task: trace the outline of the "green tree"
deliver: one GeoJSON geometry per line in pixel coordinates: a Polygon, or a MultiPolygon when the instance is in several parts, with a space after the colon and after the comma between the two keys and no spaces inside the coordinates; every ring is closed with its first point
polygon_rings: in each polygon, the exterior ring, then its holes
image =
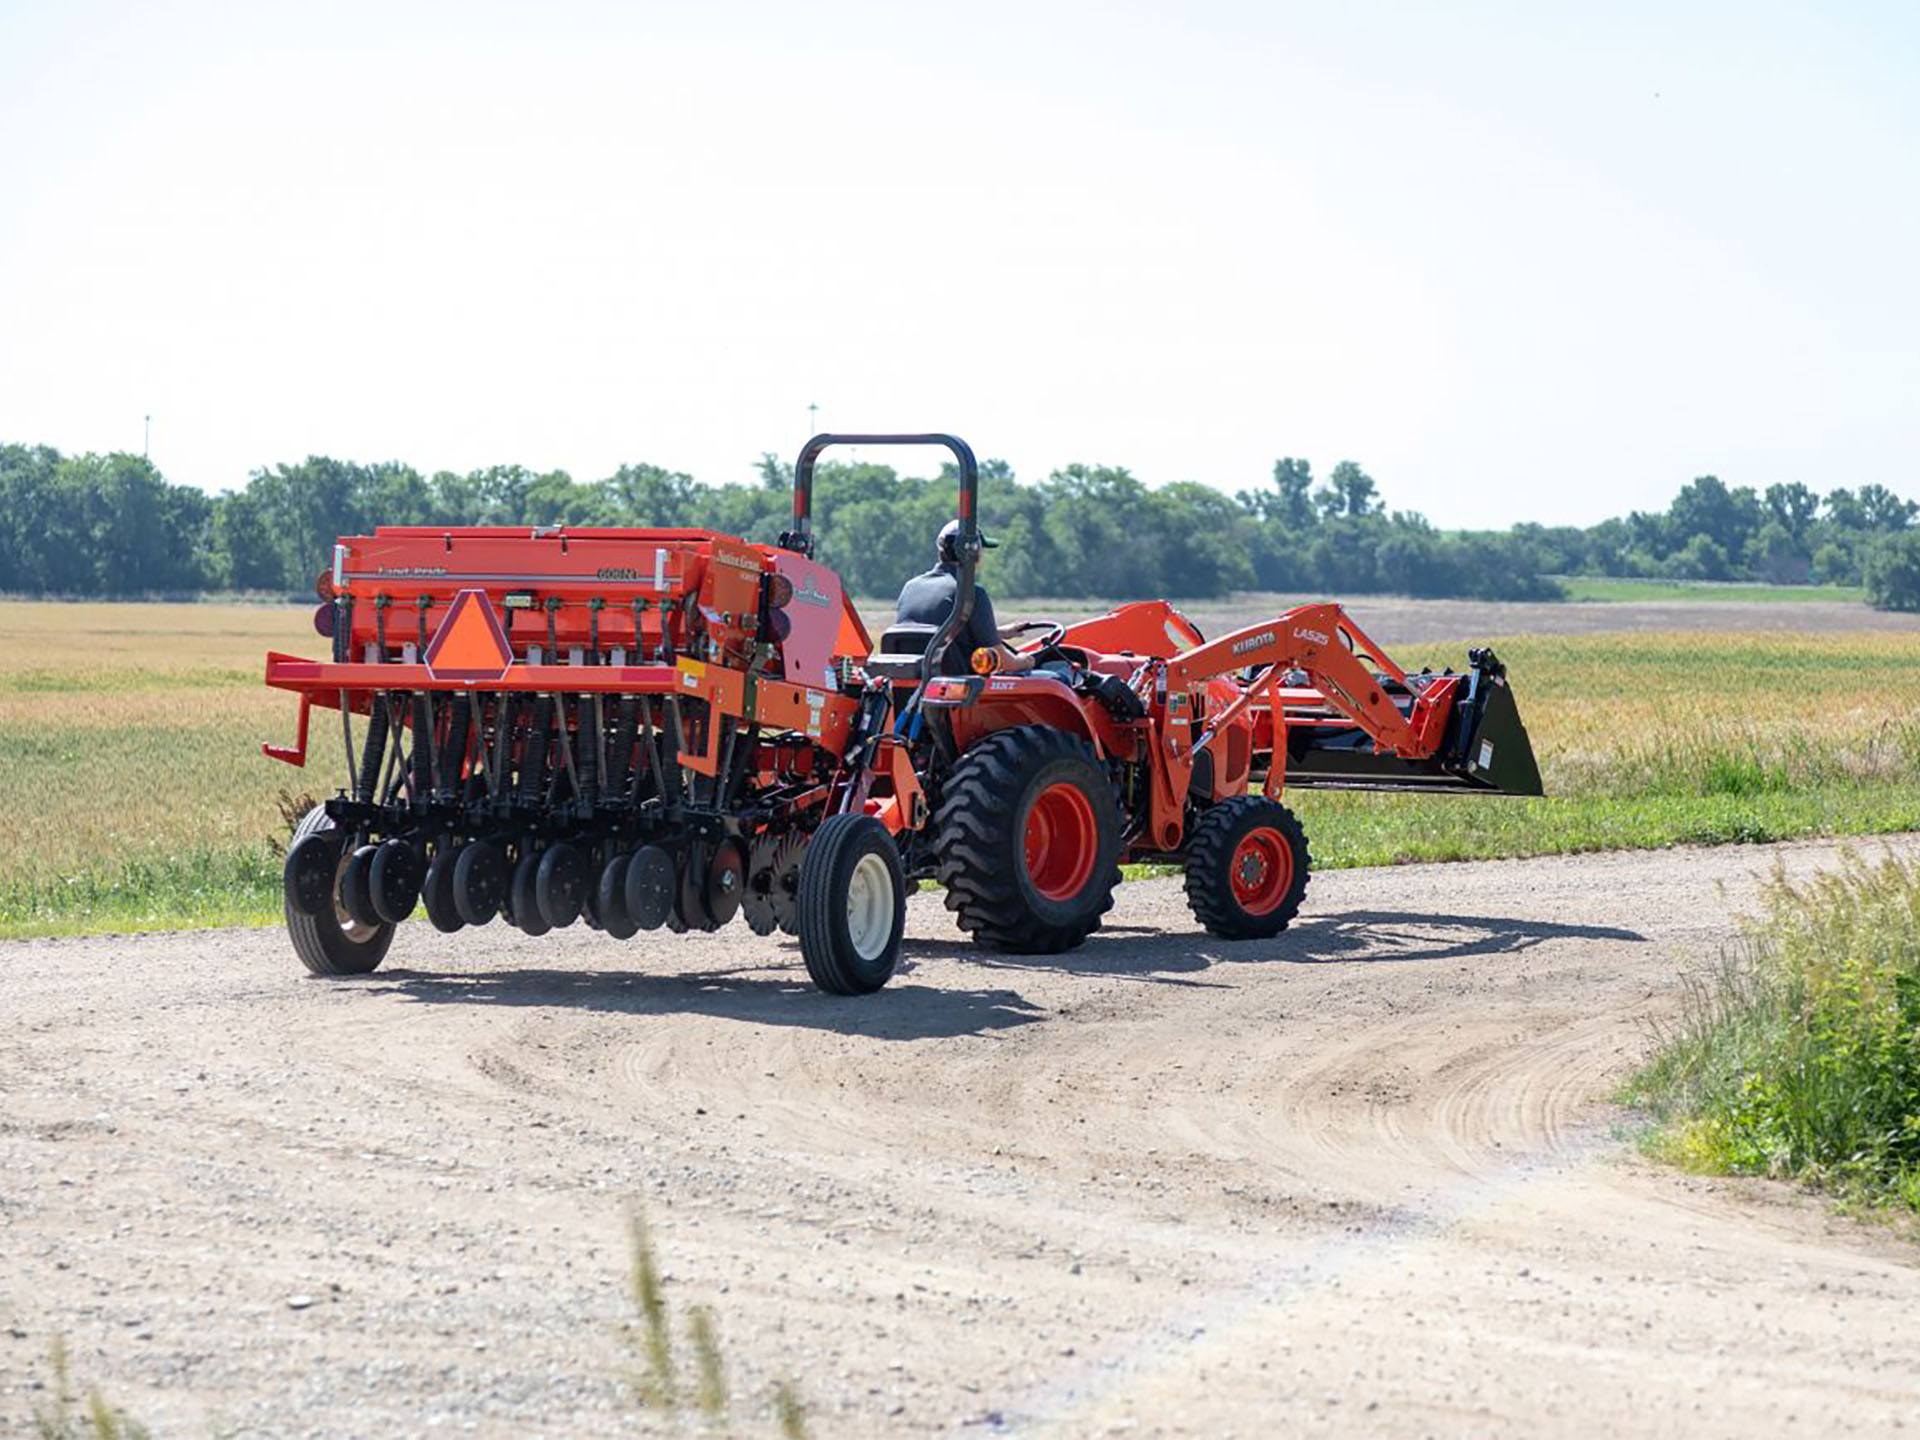
{"type": "Polygon", "coordinates": [[[1375,550],[1375,566],[1382,583],[1396,592],[1418,597],[1460,594],[1461,577],[1456,571],[1454,550],[1421,515],[1409,512],[1394,513],[1375,550]]]}
{"type": "Polygon", "coordinates": [[[55,478],[61,456],[49,446],[4,445],[0,447],[0,512],[7,520],[0,528],[0,593],[43,593],[47,588],[45,540],[55,496],[55,478]]]}
{"type": "Polygon", "coordinates": [[[1694,533],[1684,546],[1668,559],[1665,566],[1666,574],[1671,578],[1685,580],[1724,580],[1730,578],[1730,563],[1726,548],[1705,533],[1694,533]]]}
{"type": "Polygon", "coordinates": [[[1045,526],[1059,569],[1053,594],[1143,597],[1152,595],[1165,578],[1160,569],[1160,550],[1152,534],[1153,514],[1146,487],[1125,468],[1074,463],[1052,473],[1044,484],[1045,526]]]}
{"type": "Polygon", "coordinates": [[[1810,578],[1817,583],[1851,585],[1860,583],[1861,579],[1859,556],[1854,545],[1835,538],[1820,546],[1813,556],[1810,578]]]}
{"type": "Polygon", "coordinates": [[[1311,493],[1314,484],[1310,462],[1288,457],[1274,462],[1272,473],[1273,489],[1240,492],[1239,501],[1260,523],[1277,527],[1283,531],[1296,532],[1311,527],[1317,516],[1311,493]]]}
{"type": "Polygon", "coordinates": [[[1862,566],[1863,578],[1869,603],[1878,608],[1905,611],[1920,610],[1920,532],[1904,530],[1882,536],[1867,548],[1862,566]]]}
{"type": "Polygon", "coordinates": [[[1562,588],[1544,574],[1540,553],[1523,536],[1471,533],[1449,538],[1447,543],[1452,552],[1453,593],[1479,598],[1501,600],[1553,600],[1565,598],[1562,588]]]}
{"type": "Polygon", "coordinates": [[[1798,584],[1807,581],[1811,567],[1811,559],[1802,540],[1778,519],[1769,519],[1747,544],[1746,567],[1755,577],[1774,584],[1798,584]]]}
{"type": "Polygon", "coordinates": [[[1765,490],[1765,504],[1770,517],[1795,541],[1804,544],[1808,532],[1817,517],[1820,503],[1819,496],[1807,486],[1797,481],[1790,484],[1772,484],[1765,490]]]}
{"type": "Polygon", "coordinates": [[[471,517],[474,522],[503,524],[534,523],[529,497],[541,477],[529,468],[521,465],[493,466],[471,473],[468,479],[474,494],[480,497],[482,508],[471,517]]]}
{"type": "Polygon", "coordinates": [[[1836,488],[1825,496],[1824,505],[1828,523],[1839,530],[1854,531],[1867,529],[1867,521],[1865,513],[1854,493],[1846,488],[1836,488]]]}
{"type": "Polygon", "coordinates": [[[1859,490],[1859,501],[1865,528],[1876,531],[1889,532],[1905,529],[1913,520],[1916,510],[1915,504],[1899,497],[1882,485],[1870,483],[1859,490]]]}
{"type": "Polygon", "coordinates": [[[923,479],[902,479],[891,466],[867,462],[824,461],[816,468],[813,495],[813,524],[820,560],[834,566],[851,593],[883,597],[895,594],[906,578],[933,564],[935,536],[954,506],[951,493],[939,494],[932,483],[923,479]]]}
{"type": "Polygon", "coordinates": [[[649,464],[624,464],[600,484],[619,517],[619,523],[660,528],[683,527],[699,523],[698,518],[710,495],[689,475],[649,464]]]}
{"type": "Polygon", "coordinates": [[[54,479],[60,499],[56,507],[57,552],[48,557],[59,570],[53,589],[74,594],[145,594],[199,589],[211,580],[210,501],[196,489],[169,486],[145,458],[126,454],[71,456],[57,462],[54,479]]]}
{"type": "Polygon", "coordinates": [[[1668,516],[1675,543],[1684,548],[1696,537],[1705,537],[1725,555],[1739,555],[1761,522],[1762,511],[1758,496],[1749,486],[1731,490],[1714,475],[1700,476],[1681,489],[1669,509],[1668,516]]]}
{"type": "Polygon", "coordinates": [[[785,494],[792,490],[794,466],[772,452],[763,452],[755,468],[760,480],[761,488],[785,494]]]}
{"type": "Polygon", "coordinates": [[[1363,517],[1379,510],[1376,482],[1354,462],[1345,459],[1334,466],[1324,487],[1314,495],[1320,514],[1327,516],[1363,517]]]}
{"type": "Polygon", "coordinates": [[[1168,597],[1215,596],[1251,586],[1256,578],[1250,554],[1253,527],[1235,501],[1216,489],[1194,482],[1178,482],[1149,493],[1148,508],[1152,518],[1150,534],[1140,538],[1155,549],[1154,563],[1160,575],[1160,592],[1168,597]]]}
{"type": "Polygon", "coordinates": [[[1315,528],[1304,548],[1309,587],[1331,594],[1391,593],[1397,588],[1396,577],[1382,575],[1379,566],[1379,547],[1387,532],[1385,517],[1377,515],[1352,516],[1336,513],[1315,528]]]}
{"type": "Polygon", "coordinates": [[[242,590],[278,590],[286,588],[287,577],[281,554],[274,542],[266,511],[259,497],[244,491],[220,497],[215,513],[214,545],[220,582],[227,587],[242,590]]]}

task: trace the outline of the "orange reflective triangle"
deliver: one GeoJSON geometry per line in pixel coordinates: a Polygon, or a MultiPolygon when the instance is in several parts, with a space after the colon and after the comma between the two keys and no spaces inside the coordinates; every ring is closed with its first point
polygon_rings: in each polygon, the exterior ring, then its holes
{"type": "Polygon", "coordinates": [[[512,650],[496,613],[483,590],[466,588],[458,592],[426,651],[425,661],[435,680],[495,680],[503,677],[512,662],[512,650]]]}

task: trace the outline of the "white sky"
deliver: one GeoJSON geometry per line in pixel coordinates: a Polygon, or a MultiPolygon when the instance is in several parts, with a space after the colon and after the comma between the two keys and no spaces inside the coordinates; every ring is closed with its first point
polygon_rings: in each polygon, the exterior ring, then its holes
{"type": "Polygon", "coordinates": [[[0,0],[0,438],[136,452],[151,412],[154,458],[172,478],[228,489],[257,466],[317,452],[459,469],[512,461],[594,477],[629,459],[743,480],[761,449],[797,450],[812,401],[831,429],[950,428],[1031,478],[1072,459],[1128,464],[1145,479],[1257,485],[1280,454],[1360,459],[1394,503],[1449,525],[1591,520],[1664,501],[1691,475],[1712,470],[1731,483],[1885,484],[1920,495],[1920,8],[1909,4],[1113,4],[708,3],[76,5],[0,0]]]}

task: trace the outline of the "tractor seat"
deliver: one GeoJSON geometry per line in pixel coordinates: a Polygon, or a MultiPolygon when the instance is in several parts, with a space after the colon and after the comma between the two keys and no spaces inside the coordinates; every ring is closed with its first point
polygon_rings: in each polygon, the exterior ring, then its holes
{"type": "Polygon", "coordinates": [[[882,632],[878,653],[885,655],[924,655],[938,631],[938,626],[921,622],[897,622],[882,632]]]}
{"type": "Polygon", "coordinates": [[[878,648],[866,661],[864,667],[868,674],[893,680],[915,682],[921,678],[921,670],[928,647],[938,632],[939,626],[918,622],[900,622],[888,627],[881,635],[878,648]]]}

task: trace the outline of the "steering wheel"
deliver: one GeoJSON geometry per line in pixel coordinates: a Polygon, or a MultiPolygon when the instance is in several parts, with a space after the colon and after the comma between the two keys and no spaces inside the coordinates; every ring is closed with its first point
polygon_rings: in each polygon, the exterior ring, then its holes
{"type": "Polygon", "coordinates": [[[1037,654],[1059,644],[1064,634],[1065,626],[1056,621],[1044,620],[1026,620],[1001,628],[1000,633],[1001,640],[1011,648],[1025,650],[1030,648],[1037,654]],[[1023,640],[1016,648],[1015,637],[1024,637],[1036,630],[1043,632],[1037,644],[1023,640]]]}

